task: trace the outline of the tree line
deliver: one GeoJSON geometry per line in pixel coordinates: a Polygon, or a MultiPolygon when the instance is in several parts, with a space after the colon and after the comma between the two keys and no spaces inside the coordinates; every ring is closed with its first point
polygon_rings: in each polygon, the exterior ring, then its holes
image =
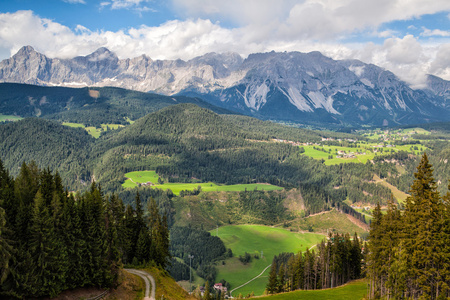
{"type": "Polygon", "coordinates": [[[123,263],[143,264],[151,261],[163,268],[167,266],[169,255],[169,234],[166,217],[160,215],[154,200],[149,201],[149,214],[148,218],[143,215],[139,194],[136,195],[135,208],[129,205],[125,207],[117,195],[105,196],[100,186],[94,182],[85,193],[70,193],[63,188],[62,181],[58,173],[52,174],[48,169],[40,170],[35,163],[22,164],[19,175],[15,179],[10,176],[0,159],[0,236],[0,296],[11,298],[20,298],[48,296],[52,297],[58,295],[61,291],[78,287],[111,287],[117,284],[118,274],[123,263]]]}
{"type": "Polygon", "coordinates": [[[405,208],[402,212],[390,201],[386,215],[381,213],[379,204],[374,211],[369,238],[369,253],[367,259],[367,272],[370,283],[370,298],[417,299],[447,299],[450,295],[450,250],[448,246],[450,242],[450,193],[442,197],[437,189],[437,184],[433,176],[433,168],[426,154],[424,154],[414,175],[414,181],[410,189],[410,195],[406,200],[405,208]]]}
{"type": "Polygon", "coordinates": [[[349,281],[360,278],[362,274],[362,262],[363,256],[362,243],[356,234],[351,238],[349,234],[343,235],[336,233],[329,235],[327,240],[318,245],[317,252],[313,250],[308,249],[303,253],[299,252],[298,254],[288,253],[282,253],[274,257],[270,271],[266,291],[270,294],[292,291],[300,289],[305,290],[310,290],[330,288],[344,284],[349,281]]]}

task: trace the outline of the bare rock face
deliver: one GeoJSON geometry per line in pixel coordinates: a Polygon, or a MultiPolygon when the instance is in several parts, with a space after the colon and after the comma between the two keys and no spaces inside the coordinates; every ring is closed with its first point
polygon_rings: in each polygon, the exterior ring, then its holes
{"type": "Polygon", "coordinates": [[[0,62],[0,82],[13,82],[53,86],[113,86],[142,91],[149,91],[168,95],[181,94],[200,97],[216,105],[265,119],[273,119],[300,122],[305,121],[335,123],[354,125],[368,124],[375,125],[390,125],[450,120],[449,108],[450,82],[430,75],[427,89],[416,91],[400,80],[392,73],[376,66],[355,60],[336,61],[323,55],[319,52],[303,53],[298,52],[278,53],[274,52],[250,54],[245,60],[237,53],[209,53],[187,61],[177,60],[154,60],[144,55],[134,58],[121,60],[106,48],[101,48],[89,55],[76,57],[72,59],[51,59],[37,52],[31,46],[25,46],[11,58],[0,62]]]}

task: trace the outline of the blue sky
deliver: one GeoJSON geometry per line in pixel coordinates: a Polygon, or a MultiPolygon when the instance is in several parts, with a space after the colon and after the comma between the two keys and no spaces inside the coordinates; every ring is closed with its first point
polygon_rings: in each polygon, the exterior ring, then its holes
{"type": "Polygon", "coordinates": [[[0,2],[0,59],[8,58],[24,45],[31,45],[38,51],[52,57],[67,58],[91,53],[100,47],[107,47],[121,58],[130,58],[144,54],[154,59],[188,59],[210,52],[237,52],[244,57],[253,52],[278,51],[319,51],[335,59],[353,58],[376,64],[392,71],[404,80],[417,85],[423,83],[424,75],[430,73],[450,80],[450,1],[445,0],[266,0],[100,0],[9,0],[0,2]]]}

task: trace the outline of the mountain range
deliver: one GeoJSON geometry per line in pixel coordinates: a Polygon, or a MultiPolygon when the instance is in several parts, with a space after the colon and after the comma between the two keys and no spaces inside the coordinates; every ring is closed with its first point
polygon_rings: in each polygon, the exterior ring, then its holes
{"type": "Polygon", "coordinates": [[[70,59],[49,58],[26,45],[10,58],[0,62],[0,82],[12,82],[48,86],[69,86],[74,87],[97,86],[111,86],[146,92],[152,92],[165,95],[176,95],[195,96],[213,104],[230,110],[262,119],[309,124],[349,125],[354,126],[368,125],[387,126],[444,121],[450,121],[450,82],[434,76],[428,76],[427,87],[423,89],[414,89],[390,72],[372,64],[367,64],[357,60],[334,60],[317,52],[306,53],[294,52],[275,52],[251,54],[245,60],[238,53],[209,53],[187,61],[179,60],[154,60],[144,55],[130,59],[119,59],[117,55],[105,48],[101,48],[91,54],[70,59]]]}

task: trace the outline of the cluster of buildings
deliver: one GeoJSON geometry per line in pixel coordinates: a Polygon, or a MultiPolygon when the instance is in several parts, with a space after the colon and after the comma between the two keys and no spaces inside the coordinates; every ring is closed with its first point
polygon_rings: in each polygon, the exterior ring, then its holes
{"type": "MultiPolygon", "coordinates": [[[[226,294],[228,291],[226,286],[225,286],[221,283],[215,283],[213,287],[214,290],[217,291],[221,291],[222,294],[226,294]]],[[[200,286],[200,292],[203,297],[205,291],[205,287],[204,286],[200,286]]],[[[226,295],[225,298],[228,298],[228,295],[226,295]]]]}

